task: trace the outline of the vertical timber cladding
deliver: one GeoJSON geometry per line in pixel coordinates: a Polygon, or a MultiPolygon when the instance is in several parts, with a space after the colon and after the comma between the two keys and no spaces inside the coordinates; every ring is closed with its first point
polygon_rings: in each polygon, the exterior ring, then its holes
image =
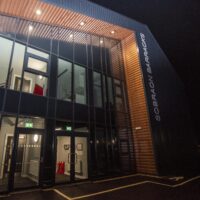
{"type": "Polygon", "coordinates": [[[129,106],[133,131],[134,144],[136,160],[137,173],[157,174],[155,159],[153,148],[152,138],[150,124],[148,114],[148,109],[147,107],[143,81],[139,57],[138,49],[135,36],[136,35],[132,34],[126,38],[122,41],[123,53],[125,65],[125,71],[127,87],[129,106]]]}

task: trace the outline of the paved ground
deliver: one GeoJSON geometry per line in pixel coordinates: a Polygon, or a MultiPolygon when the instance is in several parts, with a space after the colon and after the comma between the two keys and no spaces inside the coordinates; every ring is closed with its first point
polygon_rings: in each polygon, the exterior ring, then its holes
{"type": "Polygon", "coordinates": [[[0,200],[66,200],[76,200],[80,199],[87,200],[136,200],[200,200],[200,176],[196,177],[178,180],[165,178],[152,177],[137,175],[127,177],[123,177],[110,180],[109,179],[105,180],[74,185],[69,186],[69,185],[60,186],[47,190],[41,190],[23,193],[17,194],[13,194],[7,197],[2,197],[0,200]]]}

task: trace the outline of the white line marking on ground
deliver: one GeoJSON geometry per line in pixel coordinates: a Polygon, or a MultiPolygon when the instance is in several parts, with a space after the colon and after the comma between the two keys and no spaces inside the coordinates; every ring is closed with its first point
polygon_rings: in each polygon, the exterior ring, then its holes
{"type": "Polygon", "coordinates": [[[114,180],[118,180],[127,178],[132,177],[138,176],[138,174],[134,174],[132,175],[123,176],[112,178],[102,180],[94,181],[92,182],[95,183],[99,183],[106,182],[114,180]]]}
{"type": "Polygon", "coordinates": [[[130,187],[136,186],[147,183],[149,181],[143,181],[141,182],[132,184],[119,187],[112,189],[110,189],[94,193],[86,195],[84,195],[72,198],[72,200],[75,200],[84,198],[98,195],[107,193],[123,189],[130,187]]]}
{"type": "MultiPolygon", "coordinates": [[[[200,176],[197,176],[179,184],[173,185],[166,184],[153,181],[144,181],[136,183],[123,186],[115,188],[102,191],[94,193],[89,194],[76,197],[71,198],[70,200],[76,200],[85,198],[93,196],[95,196],[107,193],[116,191],[127,188],[132,187],[133,187],[149,183],[158,185],[167,187],[174,188],[179,187],[185,184],[198,179],[200,178],[200,176]]],[[[61,191],[60,193],[62,194],[61,191]]]]}
{"type": "Polygon", "coordinates": [[[68,196],[56,189],[53,189],[54,193],[55,192],[64,198],[68,200],[72,200],[72,198],[68,196]]]}

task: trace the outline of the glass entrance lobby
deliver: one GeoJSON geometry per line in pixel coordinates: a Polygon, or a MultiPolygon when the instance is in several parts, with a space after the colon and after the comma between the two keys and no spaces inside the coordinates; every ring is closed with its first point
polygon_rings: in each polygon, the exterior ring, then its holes
{"type": "Polygon", "coordinates": [[[27,188],[51,186],[53,185],[98,178],[132,172],[134,168],[132,137],[128,105],[121,43],[117,40],[74,30],[51,26],[22,19],[0,15],[0,21],[17,25],[18,26],[2,26],[0,33],[0,65],[1,69],[0,78],[0,112],[1,116],[0,135],[0,192],[4,192],[27,188]]]}

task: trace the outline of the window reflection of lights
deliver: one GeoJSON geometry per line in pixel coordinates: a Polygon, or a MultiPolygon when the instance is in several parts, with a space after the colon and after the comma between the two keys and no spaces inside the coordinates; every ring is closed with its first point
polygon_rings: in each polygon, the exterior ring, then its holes
{"type": "Polygon", "coordinates": [[[33,26],[31,25],[29,25],[28,29],[30,33],[33,29],[33,26]]]}

